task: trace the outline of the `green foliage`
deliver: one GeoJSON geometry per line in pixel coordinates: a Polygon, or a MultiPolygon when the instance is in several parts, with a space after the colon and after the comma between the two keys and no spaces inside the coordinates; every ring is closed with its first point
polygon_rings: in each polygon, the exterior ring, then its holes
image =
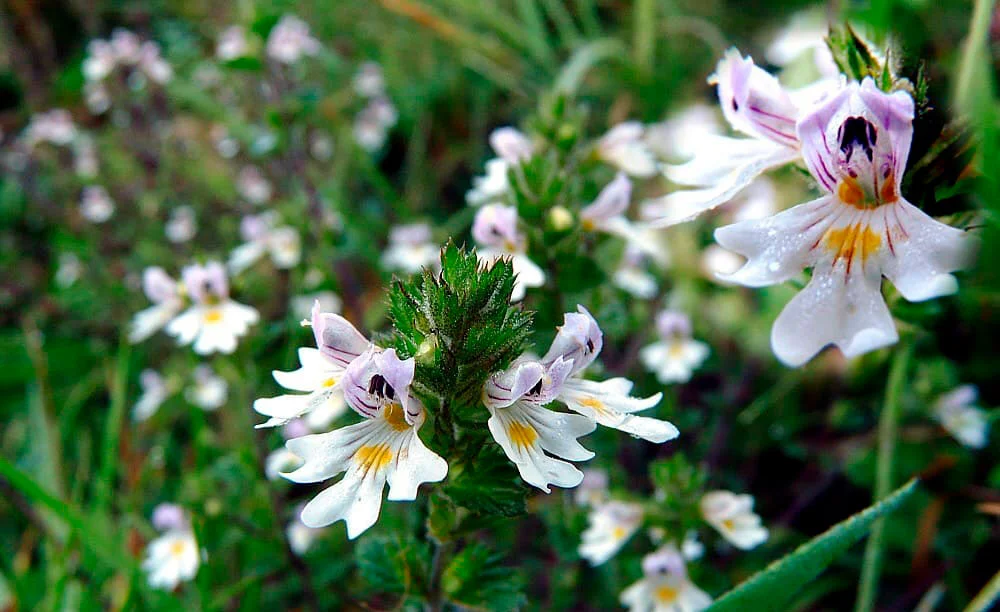
{"type": "Polygon", "coordinates": [[[480,543],[472,543],[454,556],[442,575],[442,586],[445,594],[450,601],[466,609],[496,611],[507,611],[521,609],[527,600],[523,592],[525,582],[523,576],[514,568],[501,565],[499,555],[480,543]]]}
{"type": "Polygon", "coordinates": [[[402,536],[372,535],[359,540],[353,551],[359,572],[367,584],[368,590],[374,593],[395,594],[407,597],[426,592],[430,569],[431,555],[428,545],[402,536]]]}
{"type": "Polygon", "coordinates": [[[873,506],[839,524],[772,564],[717,600],[709,609],[713,612],[742,611],[758,611],[782,609],[797,591],[821,574],[825,569],[852,546],[867,534],[877,520],[893,512],[912,496],[917,489],[918,482],[913,480],[873,506]]]}
{"type": "Polygon", "coordinates": [[[514,283],[514,271],[509,261],[501,261],[489,268],[478,261],[475,252],[449,244],[442,250],[440,274],[427,270],[407,281],[396,279],[389,293],[389,316],[396,331],[390,343],[405,357],[416,356],[416,379],[422,384],[419,390],[440,402],[447,420],[449,409],[454,410],[455,420],[470,419],[470,412],[481,408],[479,401],[480,389],[489,375],[504,368],[519,355],[530,329],[531,316],[509,302],[514,283]]]}

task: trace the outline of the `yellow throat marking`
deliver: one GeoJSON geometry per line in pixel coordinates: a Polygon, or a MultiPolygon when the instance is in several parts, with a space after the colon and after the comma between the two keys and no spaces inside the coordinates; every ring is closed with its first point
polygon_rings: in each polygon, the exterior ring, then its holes
{"type": "Polygon", "coordinates": [[[530,447],[538,437],[536,430],[530,424],[513,421],[508,427],[508,434],[515,445],[522,448],[530,447]]]}

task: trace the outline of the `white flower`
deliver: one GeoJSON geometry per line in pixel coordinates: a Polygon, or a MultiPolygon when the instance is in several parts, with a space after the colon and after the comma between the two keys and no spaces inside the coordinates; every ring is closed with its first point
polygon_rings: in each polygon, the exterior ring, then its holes
{"type": "Polygon", "coordinates": [[[578,312],[564,314],[564,324],[560,328],[549,350],[541,360],[542,365],[552,368],[559,359],[572,364],[570,372],[562,382],[554,385],[552,393],[555,399],[562,402],[570,409],[601,425],[619,430],[655,443],[661,443],[677,437],[680,433],[671,423],[653,418],[638,416],[633,413],[645,410],[657,405],[662,397],[661,392],[646,398],[636,398],[629,396],[633,383],[626,378],[615,378],[600,382],[587,380],[582,377],[583,370],[595,360],[603,348],[603,334],[594,318],[584,307],[578,305],[578,312]]]}
{"type": "Polygon", "coordinates": [[[717,110],[705,104],[698,103],[688,107],[664,122],[649,126],[646,131],[646,140],[650,148],[664,158],[673,161],[686,161],[693,157],[700,149],[703,138],[720,135],[721,125],[717,115],[717,110]]]}
{"type": "Polygon", "coordinates": [[[170,81],[173,76],[173,68],[161,57],[159,45],[151,41],[146,41],[141,45],[138,63],[139,67],[147,77],[155,83],[162,85],[170,81]]]}
{"type": "Polygon", "coordinates": [[[95,223],[102,223],[110,219],[115,210],[115,206],[106,189],[101,186],[87,186],[83,188],[81,199],[80,208],[81,213],[86,220],[95,223]]]}
{"type": "Polygon", "coordinates": [[[198,365],[194,372],[194,384],[186,390],[185,397],[189,402],[207,411],[213,411],[225,404],[228,396],[228,382],[214,372],[209,365],[198,365]]]}
{"type": "Polygon", "coordinates": [[[248,52],[248,46],[245,29],[241,26],[237,25],[226,27],[219,35],[216,47],[216,56],[221,60],[228,61],[245,56],[248,52]]]}
{"type": "Polygon", "coordinates": [[[637,246],[631,244],[626,246],[621,263],[612,276],[612,281],[614,285],[632,295],[641,299],[651,299],[656,295],[658,288],[656,277],[647,271],[643,266],[644,256],[637,246]]]}
{"type": "Polygon", "coordinates": [[[87,47],[88,53],[82,64],[82,70],[85,80],[90,81],[100,81],[107,77],[115,68],[117,61],[117,57],[112,47],[108,41],[97,39],[89,42],[87,47]]]}
{"type": "Polygon", "coordinates": [[[606,471],[601,469],[585,469],[583,472],[583,478],[580,484],[574,491],[573,499],[576,504],[582,506],[597,506],[605,502],[608,496],[608,476],[606,471]]]}
{"type": "Polygon", "coordinates": [[[594,508],[588,516],[589,527],[582,533],[582,540],[578,550],[579,554],[593,566],[600,566],[616,554],[640,527],[643,519],[643,511],[641,505],[618,501],[609,501],[594,508]]]}
{"type": "Polygon", "coordinates": [[[247,269],[259,260],[265,253],[269,254],[274,266],[279,269],[288,269],[296,266],[301,259],[301,240],[297,231],[289,226],[276,226],[277,216],[272,210],[258,215],[248,215],[242,219],[240,227],[242,237],[246,242],[233,250],[227,263],[230,273],[237,274],[247,269]]]}
{"type": "Polygon", "coordinates": [[[339,313],[342,308],[342,303],[341,299],[335,292],[328,290],[324,290],[306,294],[294,296],[291,299],[290,309],[292,316],[298,319],[311,318],[312,309],[314,304],[318,301],[323,312],[328,312],[339,313]]]}
{"type": "Polygon", "coordinates": [[[642,564],[644,577],[621,593],[620,602],[628,607],[630,612],[698,612],[711,606],[712,598],[692,583],[688,577],[683,557],[671,545],[644,557],[642,564]]]}
{"type": "Polygon", "coordinates": [[[348,538],[353,539],[377,522],[385,484],[389,484],[388,500],[415,500],[420,483],[441,481],[446,477],[448,467],[446,461],[426,448],[417,433],[425,418],[423,407],[409,392],[415,365],[414,359],[400,360],[393,349],[383,350],[373,346],[350,364],[345,373],[345,396],[351,407],[366,419],[362,422],[322,434],[310,435],[290,440],[285,444],[289,450],[303,459],[305,464],[284,477],[295,482],[319,482],[345,472],[342,479],[313,498],[302,510],[301,519],[306,526],[316,528],[341,520],[346,521],[348,538]]]}
{"type": "Polygon", "coordinates": [[[259,398],[252,404],[255,411],[271,418],[257,427],[271,427],[283,425],[294,419],[323,408],[330,410],[322,418],[327,421],[332,421],[346,411],[341,385],[348,365],[369,348],[369,341],[349,322],[338,314],[322,312],[320,304],[317,300],[312,309],[311,324],[317,348],[302,347],[298,351],[301,368],[291,372],[273,371],[272,374],[279,385],[290,390],[305,392],[305,394],[287,394],[271,398],[259,398]]]}
{"type": "Polygon", "coordinates": [[[572,362],[559,358],[548,368],[535,361],[518,361],[505,371],[492,375],[484,386],[482,399],[491,416],[487,423],[491,434],[517,468],[524,481],[548,493],[550,484],[566,488],[575,487],[582,481],[583,475],[575,466],[552,456],[574,461],[590,460],[595,454],[578,443],[577,438],[592,432],[597,424],[584,416],[556,412],[543,407],[554,399],[553,391],[561,385],[572,369],[572,362]]]}
{"type": "Polygon", "coordinates": [[[292,64],[298,62],[302,57],[317,55],[320,49],[320,43],[310,35],[309,25],[295,16],[287,15],[282,17],[272,29],[267,39],[266,48],[267,55],[274,60],[286,64],[292,64]]]}
{"type": "Polygon", "coordinates": [[[69,112],[63,109],[53,109],[51,110],[33,115],[28,125],[25,129],[23,137],[29,148],[41,143],[46,142],[58,146],[66,146],[71,144],[78,135],[77,129],[69,112]]]}
{"type": "Polygon", "coordinates": [[[383,72],[381,67],[377,62],[369,61],[362,63],[353,80],[353,86],[356,93],[361,96],[368,98],[382,96],[385,91],[385,82],[383,72]]]}
{"type": "Polygon", "coordinates": [[[659,165],[643,138],[645,128],[640,122],[632,121],[616,125],[597,141],[597,157],[629,175],[641,178],[650,178],[659,171],[659,165]]]}
{"type": "Polygon", "coordinates": [[[265,460],[265,474],[267,479],[272,481],[277,480],[281,477],[283,473],[293,471],[302,465],[303,460],[285,447],[280,447],[269,453],[265,460]]]}
{"type": "Polygon", "coordinates": [[[701,270],[707,279],[721,285],[731,286],[736,284],[727,279],[743,266],[744,260],[740,256],[717,245],[718,244],[709,245],[701,254],[701,270]]]}
{"type": "Polygon", "coordinates": [[[114,53],[117,62],[130,65],[139,62],[141,44],[137,35],[130,31],[122,28],[117,28],[112,33],[109,43],[114,53]]]}
{"type": "Polygon", "coordinates": [[[903,297],[911,301],[922,301],[956,292],[958,284],[950,272],[965,266],[969,246],[964,232],[936,221],[903,199],[899,190],[912,139],[913,100],[907,92],[882,93],[869,77],[861,84],[852,81],[801,118],[796,126],[806,164],[825,194],[817,199],[762,220],[746,221],[715,230],[717,243],[749,259],[743,267],[725,279],[754,288],[775,284],[798,277],[804,268],[813,268],[810,282],[783,310],[772,328],[771,343],[777,358],[789,366],[801,366],[829,344],[834,344],[849,358],[895,343],[899,337],[881,291],[882,276],[888,277],[903,297]]]}
{"type": "Polygon", "coordinates": [[[382,256],[382,265],[388,270],[397,270],[410,274],[416,273],[425,268],[433,269],[440,266],[440,248],[432,241],[431,228],[426,222],[396,226],[390,232],[388,245],[382,256]]]}
{"type": "Polygon", "coordinates": [[[658,234],[653,232],[648,228],[637,226],[628,220],[625,215],[631,198],[632,183],[625,173],[619,172],[614,180],[603,188],[593,203],[583,208],[580,213],[581,225],[585,231],[599,231],[618,236],[625,240],[628,246],[638,249],[664,268],[669,262],[669,256],[658,234]]]}
{"type": "Polygon", "coordinates": [[[192,239],[197,231],[197,227],[196,218],[194,210],[191,206],[182,205],[173,209],[165,225],[165,235],[170,242],[177,243],[183,243],[192,239]]]}
{"type": "Polygon", "coordinates": [[[193,344],[194,351],[202,356],[215,352],[232,353],[236,348],[238,338],[246,334],[250,326],[260,320],[256,309],[233,301],[228,294],[228,282],[224,267],[219,262],[211,262],[205,265],[194,265],[186,267],[182,272],[185,289],[193,303],[185,312],[170,321],[165,331],[176,338],[180,345],[193,344]]]}
{"type": "Polygon", "coordinates": [[[768,530],[762,526],[760,517],[753,512],[754,498],[749,495],[737,495],[728,491],[720,490],[706,493],[701,499],[700,506],[702,517],[727,540],[736,547],[745,550],[752,549],[768,539],[768,530]]]}
{"type": "Polygon", "coordinates": [[[509,257],[516,275],[514,288],[511,299],[517,301],[524,299],[527,287],[541,287],[545,281],[545,272],[526,256],[526,241],[522,233],[517,230],[517,211],[516,207],[491,204],[478,210],[472,228],[472,234],[478,245],[477,253],[480,260],[491,266],[499,257],[509,257]]]}
{"type": "Polygon", "coordinates": [[[73,142],[73,157],[74,170],[78,176],[84,179],[90,180],[97,176],[99,165],[96,147],[93,140],[89,135],[83,134],[79,134],[73,142]]]}
{"type": "Polygon", "coordinates": [[[831,78],[839,77],[839,70],[826,40],[829,30],[827,20],[821,11],[804,11],[793,15],[788,25],[779,32],[766,51],[766,57],[769,62],[778,66],[786,66],[801,56],[810,53],[819,76],[831,78]]]}
{"type": "Polygon", "coordinates": [[[315,540],[324,532],[324,529],[313,528],[306,525],[301,518],[301,510],[297,510],[295,518],[290,522],[286,528],[286,534],[291,550],[297,555],[301,556],[305,554],[312,545],[315,540]]]}
{"type": "Polygon", "coordinates": [[[981,409],[974,405],[978,396],[978,389],[973,385],[962,385],[941,396],[934,404],[934,415],[944,428],[962,444],[971,448],[984,448],[988,441],[989,426],[986,413],[981,409]]]}
{"type": "Polygon", "coordinates": [[[262,204],[268,201],[272,197],[273,189],[271,184],[258,167],[254,166],[244,166],[239,173],[237,181],[237,187],[240,194],[252,204],[262,204]]]}
{"type": "Polygon", "coordinates": [[[184,305],[184,300],[182,296],[183,288],[178,282],[173,279],[160,267],[152,267],[144,269],[142,283],[145,294],[154,305],[139,312],[134,316],[129,334],[129,342],[136,343],[143,341],[165,326],[180,312],[184,305]]]}
{"type": "Polygon", "coordinates": [[[665,167],[666,176],[675,183],[696,188],[678,191],[643,203],[642,216],[658,226],[666,226],[689,220],[704,212],[729,201],[765,171],[801,159],[800,141],[795,127],[802,111],[827,93],[828,84],[797,94],[784,89],[774,76],[755,66],[751,57],[741,57],[737,50],[729,49],[709,81],[718,85],[718,95],[723,113],[732,128],[750,137],[738,138],[708,134],[703,135],[692,159],[685,164],[665,167]]]}
{"type": "Polygon", "coordinates": [[[508,172],[534,155],[534,146],[526,135],[512,127],[502,127],[493,131],[488,139],[497,157],[487,161],[485,165],[486,175],[473,178],[473,188],[466,193],[467,204],[477,206],[507,197],[510,191],[508,172]]]}
{"type": "Polygon", "coordinates": [[[83,269],[82,263],[76,254],[69,252],[64,252],[59,254],[56,272],[55,271],[54,280],[57,285],[62,288],[66,288],[75,284],[82,274],[83,269]]]}
{"type": "Polygon", "coordinates": [[[689,381],[694,369],[698,368],[709,356],[709,348],[705,343],[692,339],[690,319],[682,313],[667,310],[657,314],[656,327],[661,339],[641,349],[639,356],[646,368],[655,373],[659,381],[664,384],[689,381]]]}
{"type": "Polygon", "coordinates": [[[140,422],[147,420],[156,413],[161,405],[171,394],[173,390],[164,378],[157,372],[151,369],[144,369],[140,375],[140,386],[142,390],[142,394],[134,405],[132,413],[133,420],[140,422]]]}
{"type": "Polygon", "coordinates": [[[200,564],[201,556],[193,531],[179,508],[171,505],[161,504],[154,512],[154,525],[165,531],[162,535],[150,542],[146,549],[146,555],[141,568],[148,574],[147,580],[150,587],[172,591],[180,582],[192,580],[196,574],[200,564]],[[174,516],[181,513],[179,518],[174,516]]]}

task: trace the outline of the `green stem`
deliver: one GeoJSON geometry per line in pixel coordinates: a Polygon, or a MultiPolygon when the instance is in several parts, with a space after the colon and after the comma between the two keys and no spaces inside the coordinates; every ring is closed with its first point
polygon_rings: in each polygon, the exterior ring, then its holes
{"type": "Polygon", "coordinates": [[[992,605],[1000,599],[1000,571],[998,571],[987,584],[966,607],[964,612],[984,612],[992,607],[992,605]]]}
{"type": "Polygon", "coordinates": [[[633,12],[634,19],[633,26],[633,47],[634,59],[639,72],[642,76],[647,76],[652,73],[656,31],[657,15],[657,0],[635,0],[633,12]]]}
{"type": "Polygon", "coordinates": [[[605,38],[593,41],[578,49],[564,66],[557,79],[555,85],[556,90],[567,95],[572,95],[576,93],[588,71],[596,64],[606,59],[625,56],[625,48],[619,40],[610,38],[605,38]]]}
{"type": "Polygon", "coordinates": [[[994,0],[976,0],[968,36],[966,40],[958,75],[955,98],[956,105],[964,112],[969,112],[974,89],[973,84],[978,73],[984,72],[984,52],[986,48],[987,36],[993,12],[994,0]]]}
{"type": "MultiPolygon", "coordinates": [[[[897,434],[900,408],[900,399],[910,358],[912,353],[912,344],[905,340],[898,348],[890,369],[885,398],[878,427],[878,450],[874,498],[876,502],[887,496],[892,489],[893,459],[897,434]]],[[[876,598],[883,551],[884,518],[874,524],[865,549],[861,578],[855,610],[859,612],[872,612],[876,598]]]]}

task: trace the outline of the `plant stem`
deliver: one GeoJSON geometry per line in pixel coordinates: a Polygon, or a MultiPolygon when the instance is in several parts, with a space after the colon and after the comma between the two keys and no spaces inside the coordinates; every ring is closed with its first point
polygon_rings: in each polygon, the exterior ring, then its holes
{"type": "Polygon", "coordinates": [[[969,112],[973,93],[973,83],[977,74],[985,72],[984,63],[984,54],[986,47],[988,30],[990,25],[993,12],[994,0],[976,0],[968,36],[966,40],[959,69],[955,94],[955,104],[964,112],[969,112]]]}
{"type": "Polygon", "coordinates": [[[427,601],[427,607],[430,612],[438,612],[443,609],[445,603],[441,587],[441,580],[445,564],[444,559],[450,543],[439,543],[435,541],[429,577],[427,601]]]}
{"type": "Polygon", "coordinates": [[[634,59],[639,72],[644,77],[652,73],[655,44],[657,14],[657,0],[635,0],[633,11],[633,47],[634,59]]]}
{"type": "MultiPolygon", "coordinates": [[[[912,350],[912,344],[904,340],[900,345],[892,362],[887,383],[885,398],[878,427],[878,450],[874,499],[875,503],[888,495],[892,488],[892,478],[893,458],[897,434],[900,406],[900,398],[912,350]]],[[[872,612],[875,602],[883,552],[884,518],[874,524],[865,549],[860,583],[855,610],[859,612],[872,612]]]]}

